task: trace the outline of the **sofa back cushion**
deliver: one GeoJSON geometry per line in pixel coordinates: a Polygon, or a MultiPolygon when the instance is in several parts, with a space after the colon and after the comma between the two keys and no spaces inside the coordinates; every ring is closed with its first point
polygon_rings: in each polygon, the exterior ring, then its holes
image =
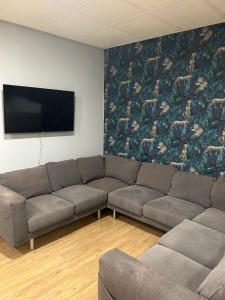
{"type": "Polygon", "coordinates": [[[167,193],[171,187],[173,177],[176,171],[176,169],[174,166],[157,164],[155,163],[143,163],[140,169],[137,180],[137,184],[145,186],[159,191],[165,193],[167,193]]]}
{"type": "Polygon", "coordinates": [[[107,155],[106,154],[105,159],[106,176],[118,179],[128,184],[132,184],[136,182],[137,176],[141,163],[134,160],[111,155],[107,155]]]}
{"type": "Polygon", "coordinates": [[[79,168],[81,176],[83,183],[86,183],[92,180],[104,177],[105,175],[105,169],[104,164],[103,157],[99,155],[100,156],[96,156],[81,158],[77,159],[77,161],[79,168]]]}
{"type": "Polygon", "coordinates": [[[215,208],[225,211],[225,178],[219,178],[218,180],[214,182],[212,190],[211,199],[211,205],[215,208]]]}
{"type": "Polygon", "coordinates": [[[72,160],[68,160],[57,162],[50,162],[46,164],[47,169],[50,183],[53,191],[56,191],[62,188],[82,183],[81,182],[80,172],[79,170],[77,162],[75,160],[71,159],[72,160]]]}
{"type": "Polygon", "coordinates": [[[4,174],[0,174],[0,184],[1,184],[24,196],[26,198],[28,198],[41,195],[50,193],[51,189],[46,168],[44,167],[46,166],[39,166],[37,167],[24,169],[5,173],[4,174]]]}
{"type": "Polygon", "coordinates": [[[181,171],[177,171],[174,176],[172,182],[172,186],[168,194],[168,195],[195,203],[201,205],[205,207],[209,207],[210,203],[211,193],[212,187],[214,180],[214,178],[181,171]]]}
{"type": "Polygon", "coordinates": [[[225,257],[223,257],[216,267],[212,270],[199,287],[197,291],[201,295],[205,297],[210,300],[224,300],[225,298],[225,257]]]}

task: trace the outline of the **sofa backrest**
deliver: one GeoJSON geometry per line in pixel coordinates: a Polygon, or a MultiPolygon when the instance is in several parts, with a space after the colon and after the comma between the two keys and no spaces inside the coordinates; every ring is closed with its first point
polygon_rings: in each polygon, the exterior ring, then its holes
{"type": "Polygon", "coordinates": [[[174,176],[172,182],[172,186],[168,194],[168,195],[195,203],[201,205],[205,207],[209,207],[210,205],[211,192],[214,180],[214,178],[212,177],[205,176],[181,171],[177,171],[174,176]]]}
{"type": "Polygon", "coordinates": [[[66,160],[58,162],[50,162],[46,164],[46,166],[48,173],[50,183],[53,191],[56,191],[63,188],[81,183],[81,178],[79,169],[76,160],[70,159],[72,160],[66,160]]]}
{"type": "Polygon", "coordinates": [[[197,291],[200,295],[205,297],[210,300],[224,300],[225,298],[225,255],[218,264],[209,274],[202,283],[199,287],[197,291]]]}
{"type": "Polygon", "coordinates": [[[218,180],[214,182],[212,190],[211,199],[211,203],[212,207],[225,211],[225,178],[219,178],[218,180]]]}
{"type": "Polygon", "coordinates": [[[24,196],[26,198],[28,198],[41,195],[50,193],[51,189],[46,168],[44,167],[46,166],[39,166],[37,167],[24,169],[5,173],[4,174],[0,174],[0,184],[1,184],[24,196]]]}
{"type": "Polygon", "coordinates": [[[171,187],[173,177],[176,171],[176,167],[169,165],[163,165],[155,163],[142,163],[142,165],[139,172],[137,180],[137,184],[145,186],[159,191],[165,193],[167,193],[171,187]]]}
{"type": "Polygon", "coordinates": [[[105,162],[106,176],[118,179],[128,184],[134,184],[136,181],[137,177],[140,167],[141,163],[137,161],[130,159],[124,158],[117,156],[110,155],[106,155],[105,158],[105,162]]]}
{"type": "Polygon", "coordinates": [[[104,177],[105,175],[105,169],[103,157],[99,155],[99,156],[86,157],[82,158],[78,158],[77,161],[81,176],[83,183],[86,183],[92,180],[104,177]]]}

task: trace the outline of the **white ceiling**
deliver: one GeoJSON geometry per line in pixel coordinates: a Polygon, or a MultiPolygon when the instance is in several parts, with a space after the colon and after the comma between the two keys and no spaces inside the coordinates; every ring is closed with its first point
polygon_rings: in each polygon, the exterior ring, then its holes
{"type": "Polygon", "coordinates": [[[107,48],[146,39],[208,25],[225,22],[225,0],[0,0],[0,19],[60,36],[101,48],[107,48]]]}

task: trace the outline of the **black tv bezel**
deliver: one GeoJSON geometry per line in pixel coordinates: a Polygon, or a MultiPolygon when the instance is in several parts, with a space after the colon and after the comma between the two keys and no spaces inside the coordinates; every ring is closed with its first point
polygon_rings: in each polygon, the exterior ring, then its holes
{"type": "Polygon", "coordinates": [[[30,86],[16,85],[3,83],[3,114],[4,118],[3,120],[4,134],[28,134],[47,133],[68,132],[66,133],[74,132],[75,122],[75,92],[71,90],[63,90],[57,89],[45,88],[30,86]],[[71,130],[60,130],[36,131],[36,130],[15,132],[11,131],[6,131],[5,124],[6,117],[5,108],[5,88],[6,86],[11,87],[16,87],[27,88],[43,90],[64,92],[73,93],[73,97],[74,101],[72,103],[73,107],[73,120],[72,125],[73,123],[73,129],[71,130]]]}

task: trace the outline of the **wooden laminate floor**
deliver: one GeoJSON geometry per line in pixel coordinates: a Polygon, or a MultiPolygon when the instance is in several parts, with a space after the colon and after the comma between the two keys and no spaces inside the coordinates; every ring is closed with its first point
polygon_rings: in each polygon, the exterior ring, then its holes
{"type": "Polygon", "coordinates": [[[61,299],[97,300],[97,284],[98,262],[100,256],[111,248],[118,248],[135,257],[139,256],[156,243],[163,233],[151,227],[140,223],[120,215],[115,221],[107,211],[103,215],[101,220],[96,220],[96,216],[91,216],[41,237],[35,240],[35,250],[30,252],[28,244],[22,246],[16,249],[11,248],[0,238],[0,300],[10,300],[14,299],[29,300],[37,299],[44,300],[52,299],[56,300],[61,299]]]}

